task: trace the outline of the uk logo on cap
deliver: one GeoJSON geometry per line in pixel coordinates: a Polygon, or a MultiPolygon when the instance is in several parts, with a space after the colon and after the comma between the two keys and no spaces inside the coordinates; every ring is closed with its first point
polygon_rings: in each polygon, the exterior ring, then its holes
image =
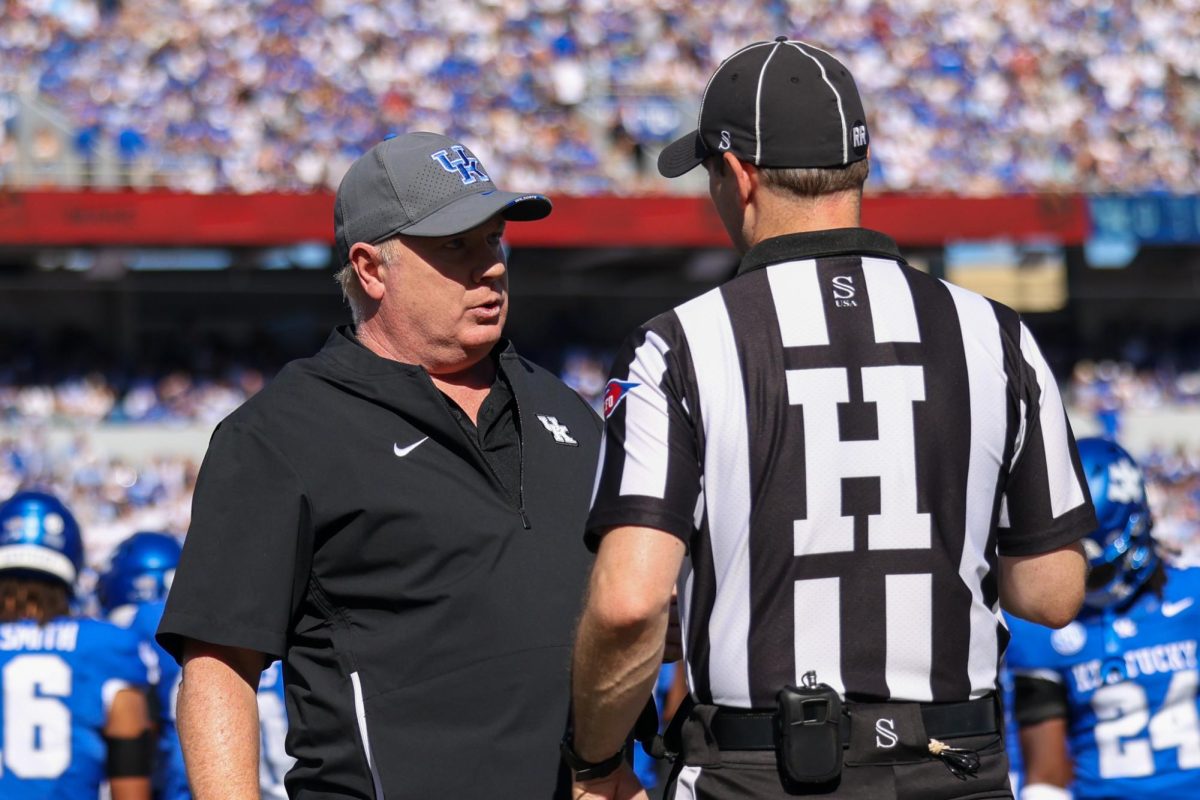
{"type": "Polygon", "coordinates": [[[634,388],[640,386],[638,382],[624,381],[617,379],[612,379],[607,384],[604,395],[603,408],[604,419],[608,419],[628,393],[634,388]]]}
{"type": "Polygon", "coordinates": [[[456,157],[452,159],[448,150],[441,150],[431,155],[432,159],[436,161],[448,172],[453,173],[457,172],[464,186],[480,181],[490,182],[490,178],[483,170],[478,160],[468,154],[464,147],[460,145],[455,145],[450,149],[456,157]]]}

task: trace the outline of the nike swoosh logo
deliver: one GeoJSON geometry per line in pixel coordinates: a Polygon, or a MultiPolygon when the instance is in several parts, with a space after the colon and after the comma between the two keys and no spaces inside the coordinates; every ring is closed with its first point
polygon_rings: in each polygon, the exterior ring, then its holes
{"type": "Polygon", "coordinates": [[[406,456],[430,438],[426,437],[410,445],[402,448],[398,444],[394,444],[394,454],[398,457],[402,458],[406,456]]]}
{"type": "Polygon", "coordinates": [[[1175,616],[1193,605],[1195,599],[1188,598],[1172,603],[1162,603],[1162,612],[1164,616],[1169,618],[1175,616]]]}

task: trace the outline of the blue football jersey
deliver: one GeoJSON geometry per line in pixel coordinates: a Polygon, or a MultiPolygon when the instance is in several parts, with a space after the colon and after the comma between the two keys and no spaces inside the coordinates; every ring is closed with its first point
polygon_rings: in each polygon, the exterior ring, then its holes
{"type": "Polygon", "coordinates": [[[149,678],[144,649],[137,635],[109,623],[91,619],[62,617],[43,627],[31,621],[0,624],[0,796],[7,800],[96,799],[106,778],[106,746],[103,733],[112,700],[121,689],[147,686],[149,678]]]}
{"type": "Polygon", "coordinates": [[[288,800],[283,778],[294,763],[294,759],[286,753],[285,745],[288,723],[285,707],[284,684],[281,661],[272,663],[262,674],[257,695],[260,724],[260,789],[262,800],[288,800]]]}
{"type": "MultiPolygon", "coordinates": [[[[112,618],[140,636],[156,654],[159,668],[155,687],[160,713],[154,796],[156,800],[190,800],[191,796],[176,724],[177,701],[182,670],[175,660],[155,642],[154,636],[165,608],[165,601],[155,601],[133,606],[124,606],[114,610],[112,618]]],[[[263,800],[286,800],[283,777],[295,761],[285,751],[287,720],[284,704],[284,686],[280,662],[274,662],[262,674],[258,691],[258,703],[260,723],[260,786],[263,800]]]]}
{"type": "Polygon", "coordinates": [[[1013,712],[1014,690],[1013,676],[1006,662],[1002,662],[999,674],[999,682],[1002,698],[1002,706],[1004,710],[1004,737],[1009,763],[1010,785],[1015,796],[1019,797],[1023,779],[1024,768],[1023,757],[1019,742],[1018,731],[1013,712]]]}
{"type": "Polygon", "coordinates": [[[1154,592],[1146,592],[1121,614],[1088,612],[1058,632],[1009,617],[1012,639],[1006,656],[1012,673],[1052,680],[1064,686],[1069,708],[1069,744],[1075,763],[1075,796],[1083,800],[1200,797],[1200,707],[1197,702],[1198,674],[1197,641],[1200,636],[1200,568],[1182,569],[1166,566],[1167,581],[1161,601],[1154,592]]]}
{"type": "Polygon", "coordinates": [[[157,665],[151,676],[156,700],[158,737],[153,780],[155,800],[190,800],[191,795],[187,780],[182,751],[176,726],[176,708],[181,669],[172,657],[155,642],[154,636],[165,607],[165,601],[155,601],[133,606],[121,606],[113,611],[110,618],[118,624],[124,625],[137,635],[154,654],[157,665]]]}

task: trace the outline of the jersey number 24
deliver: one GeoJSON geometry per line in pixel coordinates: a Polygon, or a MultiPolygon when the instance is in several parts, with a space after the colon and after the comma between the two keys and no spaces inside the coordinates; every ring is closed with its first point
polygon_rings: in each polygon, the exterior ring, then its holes
{"type": "Polygon", "coordinates": [[[1102,778],[1144,777],[1155,773],[1153,752],[1176,749],[1179,769],[1194,769],[1200,767],[1200,717],[1197,713],[1196,696],[1198,679],[1197,670],[1184,670],[1173,675],[1162,707],[1151,716],[1145,689],[1136,683],[1127,681],[1102,687],[1093,695],[1092,702],[1097,719],[1095,735],[1099,756],[1099,770],[1102,778]],[[1141,736],[1144,729],[1148,729],[1148,737],[1141,736]]]}

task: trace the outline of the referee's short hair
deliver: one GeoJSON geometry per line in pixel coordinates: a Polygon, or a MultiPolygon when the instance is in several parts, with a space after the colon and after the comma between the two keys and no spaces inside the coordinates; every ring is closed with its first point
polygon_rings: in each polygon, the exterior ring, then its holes
{"type": "Polygon", "coordinates": [[[759,168],[762,185],[803,198],[808,199],[855,190],[860,196],[869,173],[869,159],[863,159],[844,166],[821,168],[759,168]]]}

